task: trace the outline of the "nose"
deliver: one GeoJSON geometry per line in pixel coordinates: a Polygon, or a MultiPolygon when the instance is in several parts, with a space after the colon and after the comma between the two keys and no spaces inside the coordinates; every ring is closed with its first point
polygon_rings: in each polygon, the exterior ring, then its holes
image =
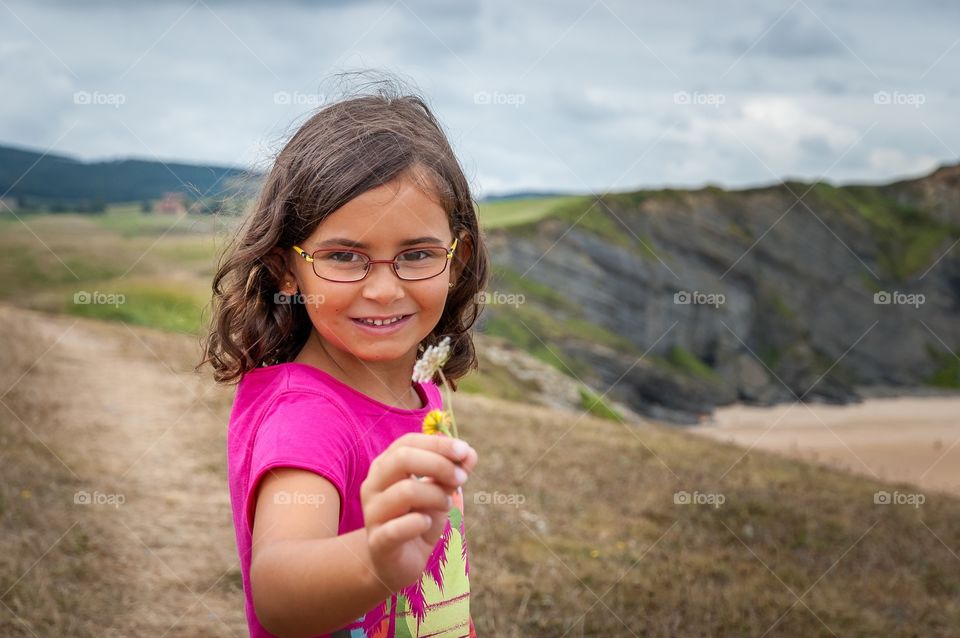
{"type": "Polygon", "coordinates": [[[397,276],[392,264],[386,263],[375,263],[370,266],[371,270],[362,281],[362,296],[383,305],[387,306],[404,296],[403,281],[397,276]]]}

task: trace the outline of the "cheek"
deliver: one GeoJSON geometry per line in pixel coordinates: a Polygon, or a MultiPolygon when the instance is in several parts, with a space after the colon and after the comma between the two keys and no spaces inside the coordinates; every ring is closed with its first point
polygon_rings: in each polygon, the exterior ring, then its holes
{"type": "Polygon", "coordinates": [[[314,329],[323,340],[341,349],[349,349],[349,344],[345,343],[342,339],[347,329],[343,322],[349,322],[347,308],[343,300],[325,293],[323,303],[307,304],[307,313],[314,329]]]}
{"type": "Polygon", "coordinates": [[[438,277],[435,284],[432,279],[422,287],[416,289],[411,295],[424,312],[434,312],[438,314],[442,311],[449,291],[448,283],[444,280],[438,277]]]}
{"type": "Polygon", "coordinates": [[[304,296],[308,313],[312,319],[328,322],[336,320],[345,315],[352,297],[345,291],[313,281],[308,281],[302,288],[301,292],[304,296]]]}

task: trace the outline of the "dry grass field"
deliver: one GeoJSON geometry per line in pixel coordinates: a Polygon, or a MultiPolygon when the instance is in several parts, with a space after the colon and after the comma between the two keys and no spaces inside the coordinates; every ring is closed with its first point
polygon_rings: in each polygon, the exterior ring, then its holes
{"type": "MultiPolygon", "coordinates": [[[[960,621],[959,500],[946,494],[926,493],[923,504],[875,504],[877,491],[914,495],[918,488],[889,484],[754,450],[743,457],[743,449],[656,424],[628,424],[466,394],[458,403],[462,433],[480,452],[481,462],[466,489],[474,616],[480,635],[790,636],[950,636],[960,621]]],[[[233,392],[193,373],[196,338],[132,325],[2,306],[0,310],[0,441],[0,529],[0,636],[244,636],[246,632],[225,476],[225,429],[233,392]]]]}

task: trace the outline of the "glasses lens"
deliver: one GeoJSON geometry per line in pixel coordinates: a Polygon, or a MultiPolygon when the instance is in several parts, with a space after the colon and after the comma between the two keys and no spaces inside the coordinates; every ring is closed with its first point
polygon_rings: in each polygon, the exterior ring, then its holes
{"type": "Polygon", "coordinates": [[[368,267],[367,258],[362,254],[350,251],[336,250],[324,250],[315,253],[313,265],[316,275],[334,281],[356,281],[363,278],[368,267]]]}
{"type": "Polygon", "coordinates": [[[442,248],[420,248],[402,252],[397,257],[397,274],[402,278],[408,280],[426,279],[439,275],[445,268],[447,261],[447,250],[442,248]]]}

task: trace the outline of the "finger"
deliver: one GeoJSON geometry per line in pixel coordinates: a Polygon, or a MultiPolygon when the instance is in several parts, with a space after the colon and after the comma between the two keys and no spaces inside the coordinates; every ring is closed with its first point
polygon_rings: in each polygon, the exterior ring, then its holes
{"type": "Polygon", "coordinates": [[[383,522],[403,516],[413,510],[436,510],[449,512],[450,502],[450,495],[440,485],[423,482],[408,478],[396,483],[375,497],[367,506],[364,511],[365,520],[369,524],[373,524],[383,522]]]}
{"type": "Polygon", "coordinates": [[[478,453],[471,447],[466,455],[459,465],[468,472],[468,474],[472,473],[478,462],[478,453]]]}
{"type": "Polygon", "coordinates": [[[449,458],[435,451],[409,446],[402,446],[384,455],[376,467],[375,485],[382,491],[397,482],[408,478],[412,475],[432,477],[437,483],[445,484],[452,490],[465,482],[468,473],[449,458]]]}
{"type": "Polygon", "coordinates": [[[414,447],[429,450],[447,457],[455,462],[461,461],[466,455],[470,447],[468,443],[463,449],[459,449],[462,439],[456,439],[452,437],[411,432],[403,435],[397,439],[388,447],[386,451],[391,451],[401,447],[414,447]]]}
{"type": "Polygon", "coordinates": [[[431,477],[428,476],[419,478],[414,476],[413,479],[424,483],[432,483],[440,486],[451,499],[448,507],[453,507],[452,498],[461,487],[454,487],[438,483],[431,477]]]}
{"type": "MultiPolygon", "coordinates": [[[[478,453],[471,447],[466,457],[461,461],[454,464],[464,469],[467,473],[468,477],[473,473],[478,463],[478,453]]],[[[414,475],[414,478],[429,482],[433,480],[430,476],[420,477],[414,475]]],[[[455,486],[460,488],[460,485],[455,486]]]]}
{"type": "Polygon", "coordinates": [[[412,512],[405,515],[385,522],[375,526],[368,533],[368,543],[372,552],[385,552],[422,535],[433,527],[434,523],[433,518],[420,512],[412,512]]]}

